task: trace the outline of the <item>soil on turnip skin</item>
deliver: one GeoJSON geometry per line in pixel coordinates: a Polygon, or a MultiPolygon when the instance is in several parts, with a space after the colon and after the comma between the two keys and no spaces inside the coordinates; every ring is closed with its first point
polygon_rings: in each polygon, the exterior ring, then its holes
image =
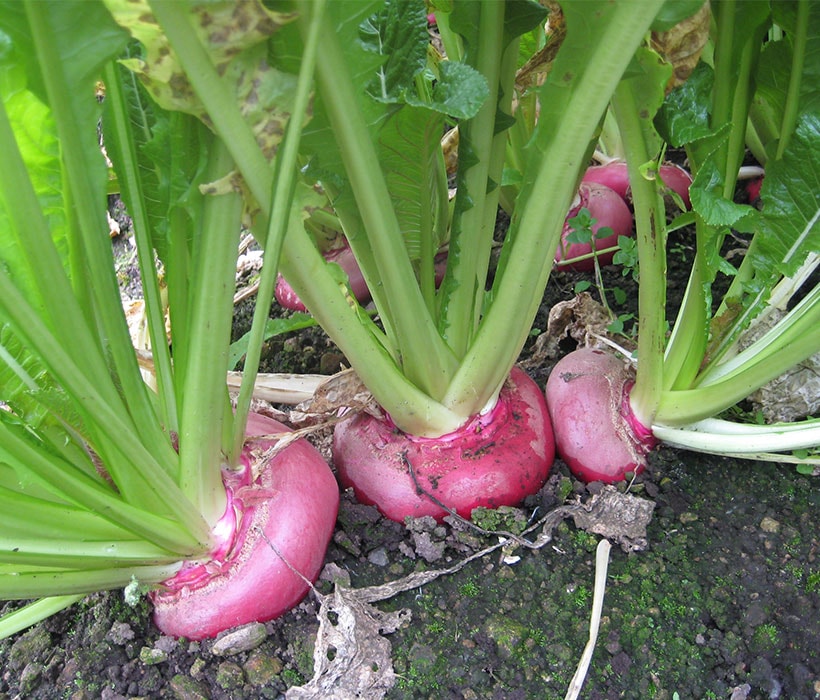
{"type": "MultiPolygon", "coordinates": [[[[663,448],[654,451],[649,469],[628,490],[655,503],[646,550],[628,553],[612,548],[600,632],[581,697],[591,699],[628,698],[815,699],[820,697],[820,493],[817,479],[800,475],[789,465],[737,461],[663,448]]],[[[588,637],[598,537],[565,520],[549,544],[538,550],[517,549],[518,563],[505,564],[498,551],[423,586],[375,605],[383,610],[409,609],[410,623],[388,636],[397,680],[387,698],[515,699],[564,697],[588,637]]],[[[195,643],[163,637],[151,623],[149,604],[126,606],[121,591],[95,595],[27,631],[0,642],[0,700],[19,698],[117,699],[122,698],[233,699],[282,697],[287,689],[311,679],[318,606],[313,595],[280,619],[266,624],[249,649],[221,651],[212,641],[195,643]]],[[[326,560],[348,571],[354,587],[390,582],[415,571],[448,567],[498,540],[475,532],[461,532],[449,525],[419,524],[413,529],[382,519],[374,508],[359,505],[346,493],[326,560]]],[[[312,330],[270,342],[264,371],[335,372],[343,358],[319,331],[312,330]]],[[[575,498],[587,499],[597,488],[574,481],[563,463],[557,460],[548,484],[498,527],[507,529],[575,498]]],[[[535,328],[543,329],[551,304],[571,297],[574,284],[584,277],[575,273],[553,273],[535,328]]],[[[686,280],[675,276],[675,257],[686,255],[691,246],[683,234],[670,245],[670,304],[679,301],[686,280]]],[[[607,273],[607,284],[627,290],[626,304],[613,304],[617,313],[634,313],[635,291],[617,269],[607,273]]],[[[246,331],[247,307],[238,307],[234,334],[246,331]]],[[[530,372],[543,387],[549,366],[530,372]]],[[[328,593],[331,584],[320,580],[318,590],[328,593]]]]}

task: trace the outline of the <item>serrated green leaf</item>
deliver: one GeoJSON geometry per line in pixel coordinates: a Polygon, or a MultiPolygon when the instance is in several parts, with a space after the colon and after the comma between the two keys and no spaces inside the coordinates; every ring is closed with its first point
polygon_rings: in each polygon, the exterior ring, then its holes
{"type": "MultiPolygon", "coordinates": [[[[411,260],[419,260],[422,248],[422,239],[429,240],[434,234],[432,215],[436,193],[436,170],[444,166],[440,156],[440,137],[444,122],[443,115],[425,108],[406,106],[391,117],[380,132],[378,144],[381,163],[405,241],[407,252],[411,260]]],[[[430,247],[434,252],[443,241],[435,240],[430,247]]]]}
{"type": "Polygon", "coordinates": [[[714,72],[708,64],[700,62],[685,83],[670,92],[667,96],[655,120],[655,125],[664,140],[673,146],[678,147],[709,136],[713,133],[710,125],[711,95],[714,82],[714,72]]]}
{"type": "Polygon", "coordinates": [[[700,167],[690,188],[690,195],[693,208],[703,219],[708,224],[716,227],[727,226],[732,226],[750,213],[752,209],[749,205],[736,203],[723,196],[724,180],[714,158],[708,158],[700,167]]]}
{"type": "Polygon", "coordinates": [[[380,64],[376,72],[367,85],[366,91],[375,100],[387,103],[403,102],[406,93],[415,89],[414,81],[416,76],[426,65],[429,37],[426,27],[426,14],[423,4],[407,0],[391,0],[383,5],[379,11],[366,19],[360,26],[359,32],[360,44],[368,52],[380,58],[380,64]]]}
{"type": "Polygon", "coordinates": [[[755,266],[759,273],[769,276],[790,275],[802,264],[809,252],[820,250],[820,160],[818,156],[818,144],[820,140],[820,118],[815,114],[805,114],[798,122],[797,128],[782,158],[768,165],[761,193],[762,209],[759,219],[760,230],[758,234],[759,244],[755,258],[755,266]]]}
{"type": "Polygon", "coordinates": [[[432,95],[429,101],[421,100],[408,95],[407,103],[418,106],[425,106],[442,114],[458,119],[468,119],[474,117],[489,95],[489,89],[483,76],[470,66],[459,62],[445,61],[438,65],[439,76],[432,88],[432,95]]]}

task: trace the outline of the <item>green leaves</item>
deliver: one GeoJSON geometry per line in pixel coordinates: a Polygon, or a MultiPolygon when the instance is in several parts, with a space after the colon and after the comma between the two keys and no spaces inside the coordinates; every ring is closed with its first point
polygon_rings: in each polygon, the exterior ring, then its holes
{"type": "Polygon", "coordinates": [[[656,127],[667,142],[672,146],[679,147],[709,136],[713,133],[709,120],[711,108],[710,100],[714,82],[714,70],[706,63],[701,61],[685,83],[673,90],[666,98],[655,120],[656,127]]]}
{"type": "Polygon", "coordinates": [[[756,77],[757,87],[751,109],[752,124],[765,151],[756,154],[762,163],[776,155],[784,124],[788,128],[788,114],[798,112],[807,113],[820,111],[820,6],[815,2],[775,3],[772,7],[774,22],[786,32],[779,40],[767,42],[763,49],[756,77]]]}
{"type": "Polygon", "coordinates": [[[379,57],[380,65],[366,87],[366,91],[372,98],[385,103],[404,103],[407,92],[414,89],[414,78],[426,65],[428,38],[424,5],[410,0],[394,0],[383,5],[380,10],[366,19],[359,27],[360,44],[364,50],[379,57]]]}
{"type": "Polygon", "coordinates": [[[769,278],[793,274],[809,253],[820,251],[820,163],[818,159],[818,144],[820,140],[820,118],[815,114],[804,114],[798,124],[789,146],[780,160],[774,161],[768,166],[761,193],[764,208],[755,218],[760,230],[756,237],[758,244],[754,259],[755,267],[759,275],[769,278]]]}

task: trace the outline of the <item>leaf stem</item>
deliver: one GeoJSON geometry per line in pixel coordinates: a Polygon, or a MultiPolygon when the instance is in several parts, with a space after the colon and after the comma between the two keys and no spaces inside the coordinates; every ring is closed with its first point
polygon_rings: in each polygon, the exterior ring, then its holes
{"type": "MultiPolygon", "coordinates": [[[[237,192],[225,194],[210,194],[205,197],[203,218],[190,287],[190,314],[187,338],[189,343],[183,385],[179,440],[180,470],[179,483],[182,490],[212,526],[222,515],[226,505],[226,496],[221,477],[224,420],[230,421],[226,383],[238,246],[241,228],[242,198],[237,192]]],[[[233,160],[222,142],[216,139],[207,171],[208,182],[216,180],[233,170],[233,160]]]]}
{"type": "Polygon", "coordinates": [[[586,45],[583,63],[566,72],[561,68],[562,52],[566,51],[566,42],[557,56],[555,66],[541,93],[542,112],[531,147],[530,158],[518,204],[521,208],[512,219],[505,264],[494,287],[494,299],[444,398],[445,405],[460,412],[475,411],[483,407],[496,395],[523,346],[540,303],[569,206],[575,191],[577,178],[610,97],[661,4],[660,0],[640,4],[622,3],[607,6],[602,12],[600,34],[595,36],[595,46],[586,45]]]}
{"type": "MultiPolygon", "coordinates": [[[[304,230],[291,230],[285,238],[280,269],[303,302],[353,365],[362,380],[400,428],[417,435],[440,435],[456,429],[469,416],[460,416],[433,399],[407,379],[381,344],[361,322],[340,291],[338,285],[326,268],[325,262],[304,230]]],[[[223,139],[254,196],[266,213],[271,208],[272,172],[249,127],[244,121],[234,98],[211,64],[207,54],[192,31],[182,6],[177,3],[154,0],[151,5],[155,15],[174,46],[191,83],[207,111],[217,132],[223,139]]]]}
{"type": "Polygon", "coordinates": [[[630,394],[630,405],[637,419],[645,426],[650,426],[660,400],[663,383],[663,358],[665,338],[666,274],[666,246],[665,209],[658,182],[643,177],[641,167],[652,160],[641,122],[641,114],[647,111],[639,109],[634,90],[642,86],[635,80],[622,80],[616,88],[612,103],[625,153],[634,207],[640,270],[639,302],[638,367],[634,386],[630,394]]]}
{"type": "MultiPolygon", "coordinates": [[[[236,404],[235,428],[229,462],[234,463],[238,458],[244,442],[245,427],[258,371],[267,320],[276,282],[280,256],[289,221],[296,181],[298,150],[302,128],[302,121],[298,116],[289,120],[276,157],[274,177],[274,191],[271,197],[271,209],[268,219],[268,229],[264,246],[265,254],[247,350],[243,378],[236,404]]],[[[307,113],[310,98],[312,80],[317,58],[321,24],[325,4],[324,0],[317,0],[314,4],[301,64],[292,114],[299,115],[307,113]]]]}

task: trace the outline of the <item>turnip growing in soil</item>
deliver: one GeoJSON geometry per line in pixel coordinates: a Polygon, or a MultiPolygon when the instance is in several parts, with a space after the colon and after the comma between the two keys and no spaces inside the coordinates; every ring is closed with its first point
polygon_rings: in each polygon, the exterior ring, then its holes
{"type": "MultiPolygon", "coordinates": [[[[370,301],[371,295],[357,262],[346,240],[340,247],[333,248],[322,254],[327,263],[338,265],[344,275],[344,279],[339,282],[345,285],[360,304],[365,305],[370,301]]],[[[281,274],[277,278],[275,296],[280,305],[289,310],[303,312],[307,310],[300,298],[281,274]]],[[[438,254],[435,259],[435,279],[437,285],[441,283],[445,272],[447,255],[443,252],[438,254]]]]}
{"type": "MultiPolygon", "coordinates": [[[[303,440],[277,447],[285,427],[248,412],[263,330],[255,322],[239,398],[233,406],[226,383],[240,223],[248,202],[219,180],[231,177],[234,163],[223,141],[192,116],[160,107],[116,59],[141,63],[149,86],[160,55],[165,69],[175,70],[172,56],[160,33],[142,55],[102,2],[5,2],[0,9],[2,97],[0,104],[0,257],[0,598],[34,601],[0,618],[0,636],[6,636],[72,604],[88,592],[109,589],[150,590],[162,631],[199,640],[239,624],[276,617],[301,599],[319,572],[335,522],[339,496],[334,475],[315,449],[303,440]],[[111,255],[104,212],[109,182],[97,132],[99,123],[118,187],[133,219],[156,371],[156,393],[144,383],[126,324],[111,255]],[[163,265],[171,318],[170,351],[154,255],[163,265]]],[[[268,215],[270,237],[259,302],[269,309],[276,272],[275,241],[287,227],[301,121],[289,122],[267,104],[256,104],[256,126],[276,138],[266,143],[282,171],[269,194],[278,205],[268,215]]],[[[265,33],[237,34],[224,64],[240,90],[268,67],[258,55],[265,33]]],[[[305,111],[319,35],[315,23],[306,41],[301,72],[286,82],[291,107],[305,111]]],[[[245,5],[210,3],[207,10],[240,22],[245,5]]],[[[174,108],[202,114],[195,95],[174,94],[174,108]]],[[[111,1],[111,12],[128,25],[134,5],[111,1]]],[[[264,13],[268,31],[287,16],[264,13]]],[[[136,14],[154,30],[147,5],[136,14]]]]}
{"type": "MultiPolygon", "coordinates": [[[[362,304],[366,304],[370,298],[370,294],[359,267],[349,246],[346,242],[340,247],[327,251],[323,255],[326,262],[338,265],[347,278],[346,282],[353,296],[362,304]]],[[[275,292],[276,299],[284,308],[296,311],[306,312],[306,308],[293,289],[287,282],[284,277],[280,274],[277,280],[275,292]]]]}
{"type": "MultiPolygon", "coordinates": [[[[600,267],[611,264],[619,248],[618,244],[620,236],[632,236],[633,219],[630,207],[632,202],[626,161],[612,161],[604,165],[592,166],[585,171],[578,193],[577,201],[569,212],[555,260],[557,267],[586,272],[594,270],[596,261],[600,267]]],[[[657,170],[657,175],[666,191],[674,192],[685,209],[690,208],[689,188],[691,184],[691,177],[687,171],[674,164],[663,164],[657,170]]]]}
{"type": "MultiPolygon", "coordinates": [[[[636,219],[640,269],[638,350],[634,384],[624,362],[607,352],[581,349],[559,360],[548,382],[547,399],[557,439],[557,450],[581,478],[614,482],[646,467],[645,456],[655,441],[707,452],[795,462],[810,474],[820,442],[820,421],[813,419],[768,425],[741,424],[721,418],[721,413],[820,351],[820,286],[812,275],[820,263],[820,243],[817,139],[820,123],[805,96],[817,94],[817,47],[819,14],[817,4],[799,3],[800,11],[792,15],[781,7],[717,4],[714,66],[701,63],[687,82],[664,97],[665,74],[649,56],[643,56],[644,74],[621,82],[613,99],[613,109],[624,145],[636,219]],[[691,189],[697,247],[688,289],[668,339],[665,332],[665,216],[661,190],[638,167],[660,151],[659,130],[671,145],[685,148],[695,176],[691,189]],[[789,85],[785,95],[760,90],[754,98],[782,117],[777,152],[768,160],[759,209],[732,201],[743,151],[748,109],[755,83],[789,85]],[[748,236],[748,250],[737,270],[721,257],[721,247],[730,227],[748,236]],[[774,22],[786,30],[775,65],[756,62],[764,34],[774,22]],[[720,272],[734,277],[718,305],[711,297],[711,286],[720,272]],[[589,393],[580,420],[577,395],[589,393]],[[770,75],[759,80],[754,70],[770,75]]],[[[810,416],[820,408],[816,403],[805,412],[810,416]]]]}
{"type": "Polygon", "coordinates": [[[592,271],[596,263],[602,266],[611,264],[616,251],[619,237],[632,235],[633,216],[623,198],[608,186],[590,182],[582,182],[579,188],[577,202],[570,210],[562,233],[561,242],[556,252],[555,261],[558,268],[567,268],[578,271],[592,271]]]}
{"type": "MultiPolygon", "coordinates": [[[[321,23],[323,39],[311,114],[300,145],[301,173],[311,187],[316,181],[327,194],[373,298],[375,321],[341,289],[304,227],[292,224],[282,244],[281,271],[304,304],[339,347],[379,405],[377,417],[396,439],[406,440],[407,450],[419,440],[447,442],[467,425],[493,432],[496,438],[480,450],[496,463],[524,468],[530,476],[483,482],[482,503],[512,504],[542,482],[552,461],[547,421],[540,417],[545,437],[536,441],[513,440],[505,433],[538,412],[543,404],[527,390],[520,393],[533,402],[502,426],[489,424],[539,305],[564,222],[581,174],[580,168],[610,96],[661,4],[566,3],[568,50],[558,52],[554,76],[577,76],[569,81],[550,79],[539,89],[542,108],[519,197],[491,288],[486,290],[505,148],[520,36],[542,43],[545,10],[536,3],[453,3],[450,13],[437,7],[436,18],[449,60],[438,60],[432,52],[424,6],[399,0],[388,3],[297,3],[298,19],[270,36],[267,56],[281,71],[295,70],[305,25],[314,18],[321,23]],[[440,139],[446,120],[458,120],[461,152],[454,201],[450,204],[440,139]],[[435,255],[444,242],[448,244],[447,272],[436,287],[435,255]]],[[[215,130],[227,144],[246,185],[262,212],[270,209],[272,174],[238,106],[219,98],[224,86],[217,72],[201,69],[201,48],[183,6],[156,2],[153,8],[164,32],[169,36],[215,130]]],[[[401,480],[409,500],[395,517],[414,512],[419,499],[466,511],[470,504],[450,503],[433,480],[418,487],[405,464],[400,473],[388,472],[393,483],[401,480]]],[[[367,422],[354,419],[335,438],[336,459],[353,475],[349,458],[367,422]]],[[[411,464],[419,475],[437,471],[435,462],[411,464]]],[[[356,476],[350,478],[356,492],[368,499],[356,476]]],[[[460,449],[465,455],[476,441],[472,434],[460,449]]]]}
{"type": "MultiPolygon", "coordinates": [[[[595,183],[609,187],[616,192],[626,201],[631,202],[627,163],[619,160],[614,160],[605,164],[591,166],[585,172],[581,182],[595,183]]],[[[665,163],[658,168],[657,173],[664,187],[676,193],[686,208],[690,208],[691,204],[689,190],[692,180],[691,175],[683,168],[675,164],[665,163]]]]}

